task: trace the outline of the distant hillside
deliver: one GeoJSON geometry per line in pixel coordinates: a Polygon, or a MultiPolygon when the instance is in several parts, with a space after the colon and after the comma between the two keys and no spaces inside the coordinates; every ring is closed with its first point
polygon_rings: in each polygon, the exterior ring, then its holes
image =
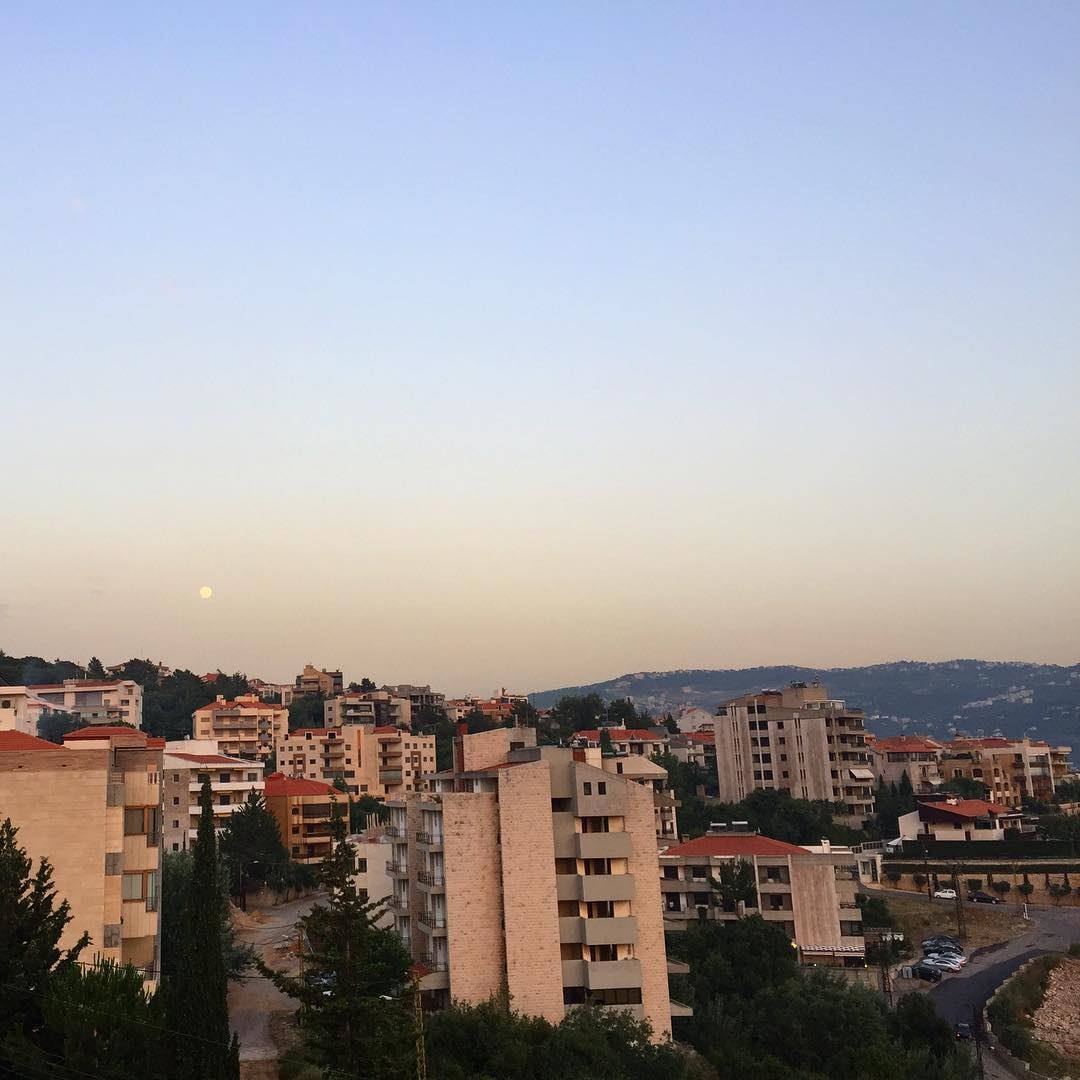
{"type": "Polygon", "coordinates": [[[788,666],[717,670],[687,670],[637,673],[585,686],[563,688],[529,695],[534,706],[551,706],[562,696],[596,692],[606,699],[627,697],[656,714],[686,704],[712,711],[722,700],[747,692],[820,677],[832,695],[864,709],[874,720],[868,726],[881,735],[916,731],[947,735],[958,729],[971,734],[1025,735],[1077,747],[1080,759],[1080,665],[1067,667],[1038,664],[958,660],[937,663],[897,662],[864,667],[821,669],[788,666]]]}

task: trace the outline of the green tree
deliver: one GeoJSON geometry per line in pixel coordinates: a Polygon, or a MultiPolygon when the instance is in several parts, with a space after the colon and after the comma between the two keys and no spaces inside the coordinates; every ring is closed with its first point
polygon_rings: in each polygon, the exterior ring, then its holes
{"type": "Polygon", "coordinates": [[[349,806],[349,830],[353,833],[360,833],[366,826],[367,820],[372,817],[381,823],[389,818],[389,811],[383,802],[369,794],[364,794],[352,800],[349,806]]]}
{"type": "Polygon", "coordinates": [[[620,727],[634,727],[638,720],[638,714],[631,699],[627,698],[613,699],[607,706],[606,713],[606,720],[609,725],[620,727]]]}
{"type": "Polygon", "coordinates": [[[85,931],[70,948],[61,949],[60,940],[72,918],[68,901],[57,899],[51,864],[46,858],[41,859],[35,872],[25,849],[18,846],[16,828],[8,817],[0,823],[0,995],[0,1076],[7,1068],[14,1076],[19,1074],[18,1065],[40,1040],[44,1023],[43,998],[54,980],[76,965],[80,954],[91,940],[85,931]]]}
{"type": "Polygon", "coordinates": [[[62,745],[66,735],[73,731],[89,726],[89,722],[77,718],[66,712],[55,710],[48,710],[39,716],[37,730],[38,737],[57,744],[62,745]]]}
{"type": "Polygon", "coordinates": [[[680,734],[680,730],[678,724],[671,713],[666,713],[663,719],[663,723],[669,735],[676,735],[680,734]]]}
{"type": "Polygon", "coordinates": [[[599,743],[602,756],[613,756],[615,752],[610,732],[607,728],[601,728],[599,735],[599,743]]]}
{"type": "Polygon", "coordinates": [[[289,857],[276,820],[259,792],[251,790],[244,804],[230,815],[219,837],[220,856],[227,866],[230,892],[240,898],[241,907],[246,908],[246,889],[251,884],[269,884],[280,889],[285,884],[288,873],[289,857]]]}
{"type": "Polygon", "coordinates": [[[43,998],[44,1027],[36,1054],[23,1058],[24,1073],[44,1077],[88,1075],[103,1080],[128,1080],[136,1076],[157,1077],[168,1075],[167,1040],[159,998],[145,990],[141,973],[135,967],[101,959],[88,969],[72,965],[51,979],[43,998]]]}
{"type": "Polygon", "coordinates": [[[756,908],[758,904],[758,894],[753,862],[743,859],[726,860],[719,868],[718,875],[711,879],[712,888],[717,893],[723,910],[730,912],[737,911],[739,902],[749,908],[756,908]]]}
{"type": "Polygon", "coordinates": [[[235,1034],[230,1038],[227,1004],[227,972],[222,939],[222,895],[210,781],[203,782],[200,799],[201,813],[191,866],[191,882],[183,920],[183,936],[175,973],[167,984],[167,1016],[176,1041],[171,1056],[176,1080],[238,1080],[238,1051],[235,1034]]]}
{"type": "Polygon", "coordinates": [[[93,680],[103,680],[107,678],[107,673],[102,663],[98,657],[92,656],[88,664],[86,670],[86,678],[93,680]]]}
{"type": "Polygon", "coordinates": [[[294,697],[288,708],[288,726],[290,732],[302,728],[324,728],[324,708],[325,696],[320,694],[301,695],[294,697]]]}
{"type": "Polygon", "coordinates": [[[948,780],[941,785],[941,790],[956,794],[966,799],[985,799],[988,790],[985,784],[978,780],[967,777],[955,777],[948,780]]]}
{"type": "Polygon", "coordinates": [[[514,702],[511,708],[511,714],[515,723],[521,726],[535,726],[539,716],[538,710],[527,700],[520,700],[514,702]]]}
{"type": "Polygon", "coordinates": [[[407,995],[409,956],[396,932],[376,926],[386,902],[360,900],[351,880],[355,865],[355,849],[346,839],[344,818],[336,801],[332,802],[331,823],[332,849],[319,868],[319,880],[326,891],[326,903],[317,903],[303,920],[304,981],[259,964],[260,968],[284,992],[301,1002],[308,1044],[330,1080],[341,1073],[364,1080],[392,1080],[410,1075],[413,1059],[411,1004],[407,995]]]}

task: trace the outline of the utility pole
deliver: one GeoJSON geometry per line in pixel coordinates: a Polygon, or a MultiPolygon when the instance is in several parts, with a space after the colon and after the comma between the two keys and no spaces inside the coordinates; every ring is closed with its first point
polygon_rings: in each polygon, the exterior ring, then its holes
{"type": "Polygon", "coordinates": [[[951,866],[952,880],[952,885],[955,895],[955,903],[957,927],[957,935],[961,941],[966,941],[967,936],[966,931],[966,924],[965,911],[963,906],[964,902],[960,891],[957,867],[955,863],[951,866]]]}
{"type": "Polygon", "coordinates": [[[922,847],[924,874],[926,881],[927,895],[928,903],[932,903],[932,887],[928,863],[928,857],[926,843],[923,842],[922,847]]]}
{"type": "Polygon", "coordinates": [[[985,1080],[982,1046],[983,1040],[983,1031],[981,1011],[978,1006],[972,1005],[972,1031],[975,1044],[978,1069],[979,1080],[985,1080]]]}

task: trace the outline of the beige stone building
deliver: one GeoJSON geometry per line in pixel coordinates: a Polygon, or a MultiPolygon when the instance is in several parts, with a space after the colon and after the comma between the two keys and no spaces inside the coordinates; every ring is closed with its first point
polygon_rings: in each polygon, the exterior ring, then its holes
{"type": "Polygon", "coordinates": [[[262,793],[264,762],[222,756],[215,751],[216,744],[211,740],[200,742],[186,740],[166,743],[163,765],[163,847],[166,852],[189,850],[196,837],[201,810],[200,797],[204,777],[211,782],[215,827],[220,831],[232,813],[246,802],[251,792],[262,793]]]}
{"type": "Polygon", "coordinates": [[[613,751],[616,755],[649,757],[666,752],[669,746],[670,737],[665,728],[630,729],[624,728],[609,727],[600,729],[587,729],[576,732],[570,741],[571,746],[578,748],[601,748],[601,733],[605,732],[610,739],[613,751]]]}
{"type": "Polygon", "coordinates": [[[297,675],[292,687],[282,687],[282,703],[287,707],[296,697],[320,695],[330,697],[343,693],[344,687],[343,676],[341,670],[331,671],[316,668],[309,663],[305,665],[301,673],[297,675]]]}
{"type": "Polygon", "coordinates": [[[389,801],[395,926],[415,958],[428,969],[420,985],[434,1006],[454,1001],[480,1002],[505,989],[517,1010],[558,1022],[572,1006],[591,1001],[604,1008],[625,1009],[650,1021],[657,1037],[670,1033],[670,1011],[651,789],[583,762],[584,752],[536,745],[534,730],[501,728],[455,740],[455,769],[428,778],[432,790],[389,801]]]}
{"type": "Polygon", "coordinates": [[[339,728],[317,728],[299,729],[279,737],[276,743],[276,758],[278,769],[287,776],[300,777],[332,783],[340,778],[352,794],[368,794],[381,798],[407,791],[423,790],[422,774],[435,771],[436,754],[435,735],[416,735],[396,727],[375,727],[364,724],[347,724],[339,728]]]}
{"type": "Polygon", "coordinates": [[[733,699],[719,706],[714,727],[720,800],[738,803],[754,789],[788,790],[795,797],[812,800],[825,800],[838,804],[837,821],[857,828],[874,813],[875,778],[868,759],[862,710],[847,708],[843,700],[830,699],[824,687],[797,683],[782,690],[767,690],[733,699]]]}
{"type": "Polygon", "coordinates": [[[865,945],[860,910],[856,902],[859,877],[855,855],[848,849],[827,844],[812,850],[751,833],[719,832],[696,838],[662,852],[659,858],[665,922],[672,928],[682,928],[704,916],[722,922],[754,913],[783,930],[798,948],[803,963],[863,968],[865,961],[865,945]],[[757,903],[726,910],[711,883],[724,864],[742,860],[751,864],[757,889],[757,903]]]}
{"type": "Polygon", "coordinates": [[[339,802],[343,815],[348,816],[348,796],[327,784],[314,780],[290,778],[278,773],[273,773],[266,777],[264,785],[264,798],[268,809],[274,817],[283,841],[293,861],[306,864],[318,864],[332,849],[332,839],[330,829],[332,803],[339,802]]]}
{"type": "Polygon", "coordinates": [[[61,948],[70,947],[85,930],[92,939],[83,959],[100,956],[140,968],[152,989],[160,963],[159,913],[161,842],[160,812],[163,742],[134,729],[102,725],[72,732],[61,747],[21,732],[0,731],[0,816],[10,818],[18,829],[18,842],[35,862],[46,856],[53,866],[57,895],[70,903],[72,918],[61,939],[61,948]]]}
{"type": "Polygon", "coordinates": [[[1030,800],[1046,802],[1052,800],[1058,784],[1068,776],[1070,771],[1069,758],[1071,748],[1067,746],[1050,746],[1046,741],[1019,739],[994,738],[957,738],[946,744],[938,765],[945,781],[964,777],[984,783],[993,802],[1015,808],[1030,800]]]}
{"type": "Polygon", "coordinates": [[[68,679],[61,683],[0,687],[0,730],[10,729],[37,734],[37,721],[44,712],[65,712],[75,720],[97,725],[129,724],[137,729],[142,727],[142,688],[130,679],[100,680],[68,679]]]}
{"type": "Polygon", "coordinates": [[[866,740],[869,761],[876,778],[888,785],[901,784],[902,776],[906,773],[915,793],[933,792],[944,781],[939,766],[944,749],[944,743],[927,736],[901,736],[877,738],[867,733],[866,740]]]}
{"type": "Polygon", "coordinates": [[[288,711],[286,707],[266,702],[253,693],[228,700],[219,695],[215,701],[195,711],[193,715],[193,738],[200,741],[213,740],[217,747],[217,752],[225,756],[265,762],[273,752],[276,739],[288,731],[288,711]]]}
{"type": "Polygon", "coordinates": [[[324,702],[324,723],[327,728],[356,724],[367,724],[383,727],[392,726],[410,729],[412,708],[409,697],[399,697],[385,689],[372,691],[349,691],[324,702]]]}
{"type": "Polygon", "coordinates": [[[898,823],[901,841],[998,841],[1010,838],[1022,839],[1023,824],[1020,810],[979,799],[968,799],[942,792],[917,800],[915,810],[899,817],[898,823]]]}
{"type": "Polygon", "coordinates": [[[389,873],[388,866],[392,858],[391,838],[383,830],[375,829],[367,833],[352,835],[348,838],[355,852],[355,872],[352,877],[352,883],[360,899],[374,903],[385,902],[383,912],[376,920],[376,925],[390,929],[394,923],[394,913],[389,904],[393,894],[393,880],[389,873]]]}

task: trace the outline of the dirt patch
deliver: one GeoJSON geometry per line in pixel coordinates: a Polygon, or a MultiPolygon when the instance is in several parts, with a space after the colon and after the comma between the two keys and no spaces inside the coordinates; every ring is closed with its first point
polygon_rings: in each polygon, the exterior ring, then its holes
{"type": "Polygon", "coordinates": [[[1052,1046],[1066,1057],[1080,1060],[1080,959],[1067,957],[1050,972],[1047,989],[1042,1003],[1033,1015],[1034,1031],[1036,1038],[1052,1046]]]}
{"type": "MultiPolygon", "coordinates": [[[[920,941],[939,933],[957,934],[955,908],[952,904],[930,903],[925,899],[886,890],[882,890],[874,894],[886,901],[909,942],[917,948],[920,941]]],[[[1032,925],[1017,914],[987,905],[964,903],[964,913],[967,935],[966,943],[969,949],[980,949],[1005,942],[1030,931],[1032,925]]]]}

